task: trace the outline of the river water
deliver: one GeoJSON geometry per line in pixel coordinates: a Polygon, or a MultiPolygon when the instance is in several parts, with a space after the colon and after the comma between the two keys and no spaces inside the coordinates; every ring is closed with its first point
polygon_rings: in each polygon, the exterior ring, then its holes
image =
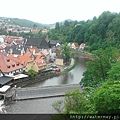
{"type": "MultiPolygon", "coordinates": [[[[58,100],[64,100],[64,97],[54,97],[56,98],[51,98],[37,99],[31,100],[17,101],[7,106],[5,106],[4,111],[6,111],[6,113],[23,114],[27,113],[28,114],[42,114],[51,113],[55,113],[55,111],[53,107],[52,108],[52,103],[58,100]]],[[[46,86],[50,86],[66,84],[78,84],[80,81],[82,77],[83,72],[86,70],[86,64],[85,66],[86,61],[87,61],[89,60],[79,57],[84,54],[81,53],[78,57],[75,58],[77,63],[76,67],[72,70],[69,72],[58,77],[56,77],[37,83],[32,85],[26,86],[29,87],[46,86]]]]}

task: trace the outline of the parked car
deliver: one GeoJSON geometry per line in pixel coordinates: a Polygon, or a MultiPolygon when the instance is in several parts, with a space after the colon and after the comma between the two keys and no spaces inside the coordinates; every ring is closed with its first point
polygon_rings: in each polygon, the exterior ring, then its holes
{"type": "Polygon", "coordinates": [[[61,71],[60,68],[55,68],[55,69],[56,72],[60,72],[61,71]]]}
{"type": "Polygon", "coordinates": [[[50,59],[49,62],[53,63],[55,61],[52,59],[50,59]]]}
{"type": "Polygon", "coordinates": [[[51,68],[58,68],[58,66],[54,65],[52,65],[51,68]]]}
{"type": "Polygon", "coordinates": [[[68,67],[65,67],[64,70],[68,69],[68,67]]]}

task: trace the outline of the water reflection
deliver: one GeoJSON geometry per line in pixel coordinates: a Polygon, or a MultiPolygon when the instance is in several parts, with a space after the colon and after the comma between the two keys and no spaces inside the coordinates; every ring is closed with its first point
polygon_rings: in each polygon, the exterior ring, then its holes
{"type": "Polygon", "coordinates": [[[79,56],[75,58],[76,60],[77,65],[76,66],[74,69],[69,72],[59,76],[60,77],[56,77],[48,79],[44,81],[39,82],[31,85],[26,86],[29,87],[45,86],[52,86],[56,85],[69,84],[78,84],[83,76],[82,75],[83,73],[86,69],[86,64],[85,66],[86,61],[89,61],[83,58],[80,58],[79,56]]]}
{"type": "MultiPolygon", "coordinates": [[[[39,114],[45,114],[54,113],[56,112],[52,106],[52,103],[57,100],[62,100],[65,98],[63,97],[58,97],[54,98],[40,99],[28,100],[15,102],[15,103],[8,106],[6,106],[6,109],[7,113],[12,113],[16,114],[18,113],[23,114],[27,113],[32,114],[32,113],[39,114]]],[[[82,77],[83,72],[86,70],[86,64],[85,66],[86,61],[88,61],[87,59],[81,58],[78,56],[76,59],[77,64],[75,68],[69,72],[58,77],[56,77],[43,81],[40,82],[27,87],[42,86],[50,86],[55,85],[70,84],[74,84],[79,83],[82,77]]]]}

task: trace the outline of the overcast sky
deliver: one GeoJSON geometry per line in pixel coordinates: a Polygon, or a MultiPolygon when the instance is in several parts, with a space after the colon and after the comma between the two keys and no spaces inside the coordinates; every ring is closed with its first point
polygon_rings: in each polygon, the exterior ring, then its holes
{"type": "Polygon", "coordinates": [[[1,0],[0,3],[0,16],[2,17],[6,17],[19,18],[31,20],[35,22],[44,23],[49,24],[59,22],[67,19],[78,20],[78,21],[91,19],[95,16],[97,16],[98,17],[102,12],[107,11],[120,13],[120,0],[1,0]]]}

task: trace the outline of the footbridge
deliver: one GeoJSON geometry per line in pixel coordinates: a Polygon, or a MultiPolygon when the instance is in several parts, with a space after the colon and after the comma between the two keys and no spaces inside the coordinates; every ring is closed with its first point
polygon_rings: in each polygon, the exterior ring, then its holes
{"type": "Polygon", "coordinates": [[[71,90],[79,89],[81,92],[82,90],[79,84],[72,84],[70,85],[64,85],[54,86],[38,87],[18,88],[16,90],[16,96],[15,100],[25,100],[43,98],[57,97],[64,96],[66,91],[71,90]]]}

